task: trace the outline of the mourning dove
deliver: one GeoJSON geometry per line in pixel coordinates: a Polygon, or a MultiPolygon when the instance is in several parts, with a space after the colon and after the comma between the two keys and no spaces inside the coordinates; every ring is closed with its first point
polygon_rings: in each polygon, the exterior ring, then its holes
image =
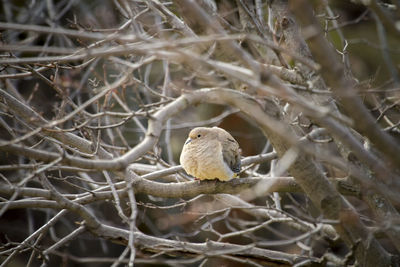
{"type": "Polygon", "coordinates": [[[217,127],[207,128],[209,127],[198,127],[191,131],[183,147],[180,158],[180,162],[185,171],[189,174],[200,180],[208,179],[210,180],[217,179],[221,181],[227,181],[238,176],[236,175],[240,170],[240,150],[237,142],[228,132],[221,128],[217,127]]]}

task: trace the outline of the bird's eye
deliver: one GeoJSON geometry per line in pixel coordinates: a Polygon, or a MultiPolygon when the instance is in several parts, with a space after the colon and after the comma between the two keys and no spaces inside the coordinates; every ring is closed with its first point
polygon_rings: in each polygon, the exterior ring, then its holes
{"type": "Polygon", "coordinates": [[[197,136],[198,138],[202,136],[200,135],[199,133],[197,136]]]}

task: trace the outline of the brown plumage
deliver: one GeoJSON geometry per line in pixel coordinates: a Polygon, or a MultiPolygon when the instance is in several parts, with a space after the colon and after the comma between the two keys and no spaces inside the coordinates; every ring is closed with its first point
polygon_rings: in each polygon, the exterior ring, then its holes
{"type": "Polygon", "coordinates": [[[207,128],[209,127],[198,127],[191,131],[188,138],[184,144],[180,158],[180,163],[187,173],[200,180],[209,179],[218,179],[222,181],[227,181],[235,177],[240,170],[240,150],[237,142],[228,132],[221,128],[217,127],[207,128]]]}

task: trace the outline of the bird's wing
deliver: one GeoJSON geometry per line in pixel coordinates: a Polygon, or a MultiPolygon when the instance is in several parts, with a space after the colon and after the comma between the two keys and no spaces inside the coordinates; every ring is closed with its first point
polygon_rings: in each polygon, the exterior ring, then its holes
{"type": "Polygon", "coordinates": [[[226,138],[225,140],[221,142],[222,144],[222,150],[223,158],[225,162],[230,168],[233,172],[237,173],[240,172],[241,164],[240,158],[239,147],[238,143],[233,139],[229,138],[226,138]]]}

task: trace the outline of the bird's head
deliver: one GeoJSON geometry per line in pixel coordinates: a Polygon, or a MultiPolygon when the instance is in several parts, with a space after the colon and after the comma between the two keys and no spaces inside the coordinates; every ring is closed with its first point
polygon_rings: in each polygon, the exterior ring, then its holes
{"type": "Polygon", "coordinates": [[[217,134],[214,130],[213,132],[213,128],[199,127],[197,127],[190,131],[189,136],[185,144],[187,144],[191,142],[198,142],[202,140],[207,140],[211,138],[215,138],[217,135],[217,134]]]}

